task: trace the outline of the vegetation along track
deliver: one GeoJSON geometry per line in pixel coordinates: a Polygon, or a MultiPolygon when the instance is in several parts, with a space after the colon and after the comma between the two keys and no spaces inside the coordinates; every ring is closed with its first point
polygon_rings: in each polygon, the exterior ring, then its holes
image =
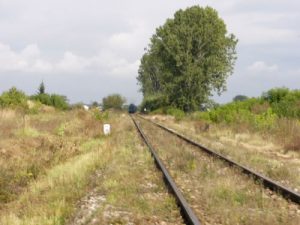
{"type": "Polygon", "coordinates": [[[178,133],[173,130],[153,121],[145,119],[144,117],[140,116],[140,118],[141,118],[148,121],[170,133],[175,135],[185,141],[195,146],[209,154],[213,156],[223,160],[229,164],[230,166],[234,166],[239,168],[242,172],[251,176],[255,179],[260,180],[264,186],[280,194],[284,197],[296,203],[300,204],[300,194],[294,191],[289,188],[284,186],[269,178],[263,175],[232,160],[223,155],[212,150],[188,138],[183,135],[178,133]]]}
{"type": "Polygon", "coordinates": [[[290,201],[270,190],[264,188],[265,183],[260,179],[254,176],[246,176],[241,173],[243,169],[236,166],[228,167],[228,163],[218,159],[203,151],[199,151],[199,146],[192,143],[187,144],[186,140],[181,139],[171,134],[167,130],[159,129],[151,122],[135,117],[138,125],[142,128],[144,133],[155,148],[160,158],[163,162],[185,198],[203,224],[298,224],[300,217],[300,209],[299,204],[290,201]]]}

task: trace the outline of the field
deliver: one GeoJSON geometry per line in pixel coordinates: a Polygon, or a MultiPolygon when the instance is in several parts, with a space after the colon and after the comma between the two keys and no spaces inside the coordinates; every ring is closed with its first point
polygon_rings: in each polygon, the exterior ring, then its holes
{"type": "Polygon", "coordinates": [[[112,134],[106,137],[102,133],[102,122],[94,113],[81,110],[57,111],[48,108],[47,112],[30,115],[25,115],[15,110],[1,110],[1,136],[0,191],[1,195],[0,208],[0,224],[10,225],[17,224],[105,224],[111,223],[120,224],[131,222],[137,224],[153,224],[157,223],[172,224],[181,224],[181,218],[174,199],[168,192],[161,178],[161,174],[157,171],[150,155],[140,140],[129,117],[124,114],[111,112],[104,121],[110,123],[112,127],[112,134]]]}
{"type": "MultiPolygon", "coordinates": [[[[126,112],[110,110],[100,113],[96,108],[88,111],[82,109],[58,110],[48,106],[41,106],[37,112],[26,112],[20,109],[2,108],[0,114],[0,224],[8,225],[65,224],[72,225],[95,224],[184,224],[180,211],[173,196],[168,190],[147,149],[137,132],[131,119],[126,112]],[[112,133],[106,137],[103,133],[102,128],[104,123],[111,123],[112,133]]],[[[223,163],[201,154],[194,149],[146,123],[141,123],[146,132],[185,197],[197,214],[200,220],[208,224],[296,224],[300,216],[300,208],[273,193],[266,190],[259,184],[233,170],[227,168],[223,163]]],[[[167,125],[228,156],[298,191],[300,186],[299,169],[299,151],[285,151],[282,147],[251,133],[237,133],[225,126],[212,124],[208,127],[198,120],[194,120],[188,117],[179,120],[172,116],[152,115],[147,118],[167,125]]]]}

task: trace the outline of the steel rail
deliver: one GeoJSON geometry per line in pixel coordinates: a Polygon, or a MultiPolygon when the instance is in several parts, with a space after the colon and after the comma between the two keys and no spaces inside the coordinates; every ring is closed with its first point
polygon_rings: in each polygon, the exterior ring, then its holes
{"type": "Polygon", "coordinates": [[[181,213],[187,225],[201,225],[201,223],[195,214],[193,210],[192,210],[180,191],[176,185],[173,179],[170,175],[168,171],[163,163],[159,158],[155,150],[142,130],[139,125],[133,117],[132,115],[131,117],[136,127],[142,138],[148,147],[149,151],[150,151],[152,156],[154,159],[157,166],[161,171],[163,174],[164,180],[172,193],[175,197],[178,205],[180,207],[181,213]]]}
{"type": "Polygon", "coordinates": [[[271,179],[247,167],[242,165],[239,163],[232,160],[225,156],[210,149],[183,135],[178,133],[172,129],[166,127],[158,123],[152,121],[143,117],[143,116],[138,115],[138,117],[143,119],[172,134],[176,136],[190,144],[197,147],[207,153],[224,161],[230,165],[239,168],[244,173],[251,176],[252,177],[256,180],[259,180],[266,187],[273,191],[278,193],[284,197],[285,198],[295,203],[296,203],[300,204],[300,194],[287,187],[286,187],[271,179]]]}

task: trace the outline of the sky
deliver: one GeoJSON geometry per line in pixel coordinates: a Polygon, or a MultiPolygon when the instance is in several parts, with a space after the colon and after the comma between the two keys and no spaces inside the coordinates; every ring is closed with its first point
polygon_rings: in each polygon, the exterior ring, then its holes
{"type": "Polygon", "coordinates": [[[221,17],[227,25],[228,33],[234,33],[239,40],[237,47],[237,59],[234,72],[227,80],[227,91],[220,96],[213,97],[218,102],[223,103],[231,101],[233,97],[239,94],[250,96],[259,96],[263,92],[275,87],[287,87],[291,89],[300,89],[300,0],[294,0],[209,0],[196,1],[188,0],[166,0],[162,1],[154,0],[150,1],[136,0],[112,0],[108,1],[94,0],[0,0],[0,93],[14,86],[24,91],[29,95],[36,93],[39,85],[43,80],[46,87],[46,92],[61,94],[67,96],[71,103],[79,102],[90,103],[94,101],[101,102],[102,98],[110,94],[118,93],[126,97],[128,103],[140,103],[142,97],[136,79],[141,58],[156,28],[164,24],[167,18],[172,18],[176,11],[195,5],[210,6],[216,9],[221,17]]]}

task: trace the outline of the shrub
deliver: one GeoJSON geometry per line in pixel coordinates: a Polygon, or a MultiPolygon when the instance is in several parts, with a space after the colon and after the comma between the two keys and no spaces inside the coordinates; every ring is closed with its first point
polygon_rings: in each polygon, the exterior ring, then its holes
{"type": "Polygon", "coordinates": [[[244,101],[248,99],[248,97],[244,95],[238,95],[234,97],[233,100],[234,101],[244,101]]]}
{"type": "Polygon", "coordinates": [[[246,127],[254,129],[265,130],[272,129],[275,125],[276,121],[278,117],[269,104],[265,102],[261,99],[256,98],[252,98],[242,101],[237,101],[224,105],[213,110],[209,112],[199,112],[193,115],[193,117],[199,120],[205,120],[209,122],[230,124],[234,124],[238,126],[246,127]]]}
{"type": "Polygon", "coordinates": [[[270,89],[270,90],[264,93],[263,93],[262,97],[263,99],[269,101],[267,102],[274,103],[279,102],[289,93],[289,89],[287,88],[273,88],[275,89],[270,89]]]}
{"type": "Polygon", "coordinates": [[[144,109],[146,109],[146,112],[150,112],[166,106],[166,100],[161,96],[150,96],[152,97],[147,97],[143,99],[143,101],[140,106],[141,111],[144,112],[144,109]]]}
{"type": "Polygon", "coordinates": [[[118,94],[112,94],[114,95],[110,95],[102,99],[102,103],[103,107],[104,110],[112,108],[115,109],[121,110],[123,105],[126,101],[126,99],[120,95],[118,94]]]}
{"type": "Polygon", "coordinates": [[[108,111],[100,112],[99,110],[95,109],[94,108],[93,113],[95,119],[103,122],[108,120],[109,116],[109,115],[108,111]]]}
{"type": "Polygon", "coordinates": [[[0,106],[3,107],[16,107],[27,108],[27,97],[24,92],[23,92],[19,90],[15,87],[12,87],[12,88],[5,92],[4,91],[0,97],[0,106]]]}
{"type": "Polygon", "coordinates": [[[56,108],[60,109],[65,110],[69,108],[68,101],[66,97],[61,95],[53,94],[51,96],[51,105],[55,107],[56,108]]]}
{"type": "Polygon", "coordinates": [[[176,120],[179,120],[184,119],[182,118],[186,115],[185,114],[182,110],[176,108],[170,107],[166,109],[166,114],[174,116],[176,120]]]}
{"type": "Polygon", "coordinates": [[[78,103],[77,103],[70,105],[70,108],[73,109],[83,109],[84,103],[80,102],[78,103]]]}
{"type": "Polygon", "coordinates": [[[272,89],[267,92],[263,94],[262,98],[269,102],[275,113],[280,117],[296,118],[300,118],[300,90],[290,90],[286,88],[274,88],[276,89],[272,89]]]}
{"type": "Polygon", "coordinates": [[[274,128],[275,125],[278,118],[278,117],[273,111],[270,107],[265,113],[257,115],[254,116],[254,120],[255,128],[259,129],[260,130],[269,130],[273,128],[274,128]]]}
{"type": "Polygon", "coordinates": [[[31,99],[38,101],[43,104],[46,105],[52,105],[51,96],[49,94],[41,93],[43,94],[39,94],[31,96],[31,99]]]}
{"type": "Polygon", "coordinates": [[[58,109],[60,109],[64,110],[69,108],[69,106],[67,98],[65,96],[54,94],[50,95],[45,93],[41,93],[43,94],[39,94],[31,96],[31,99],[38,101],[43,104],[46,105],[52,106],[58,109]]]}

